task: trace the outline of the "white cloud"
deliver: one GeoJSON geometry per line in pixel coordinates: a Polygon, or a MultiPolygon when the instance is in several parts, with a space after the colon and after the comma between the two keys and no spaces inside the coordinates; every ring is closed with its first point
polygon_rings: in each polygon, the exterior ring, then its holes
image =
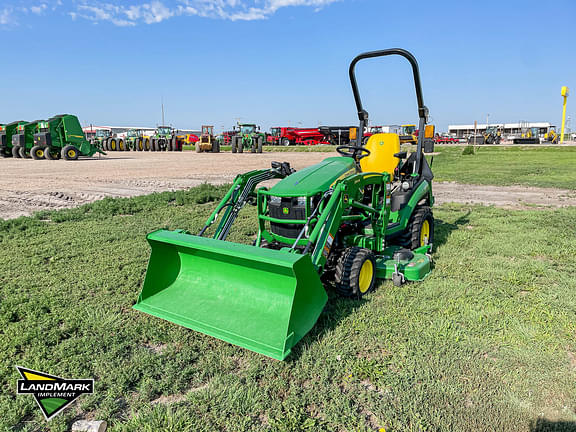
{"type": "Polygon", "coordinates": [[[32,6],[29,8],[30,12],[34,13],[35,14],[40,15],[48,8],[47,4],[43,3],[41,4],[36,6],[32,6]]]}
{"type": "Polygon", "coordinates": [[[97,23],[108,22],[118,26],[134,26],[140,24],[150,24],[159,23],[171,18],[179,16],[196,16],[206,18],[236,21],[250,21],[267,19],[283,8],[292,7],[312,7],[316,11],[326,6],[341,0],[151,0],[140,2],[129,0],[122,2],[110,2],[113,0],[12,0],[12,5],[9,0],[0,9],[0,26],[7,28],[17,26],[19,18],[26,15],[45,15],[51,13],[59,13],[67,15],[73,20],[84,19],[97,23]]]}
{"type": "Polygon", "coordinates": [[[13,8],[7,7],[0,10],[0,25],[5,26],[9,25],[14,24],[13,12],[13,8]]]}
{"type": "Polygon", "coordinates": [[[120,6],[110,3],[94,2],[90,0],[84,0],[71,15],[85,18],[96,22],[107,21],[120,26],[157,23],[176,16],[195,16],[236,21],[247,21],[267,19],[283,7],[314,7],[316,10],[340,0],[178,0],[165,3],[159,0],[155,0],[151,2],[127,6],[120,6]]]}

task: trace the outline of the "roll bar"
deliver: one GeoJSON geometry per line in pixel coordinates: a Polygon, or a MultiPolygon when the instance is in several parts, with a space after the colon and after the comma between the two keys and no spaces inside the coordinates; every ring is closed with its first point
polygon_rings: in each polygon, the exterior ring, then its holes
{"type": "Polygon", "coordinates": [[[378,57],[397,55],[401,56],[408,60],[412,67],[413,76],[418,106],[419,126],[419,132],[417,146],[417,158],[415,168],[415,172],[420,172],[422,154],[424,139],[424,132],[426,124],[428,120],[428,108],[424,105],[418,64],[416,59],[411,53],[406,50],[398,48],[389,49],[367,52],[361,54],[355,57],[352,61],[349,68],[349,75],[360,123],[356,141],[356,147],[362,147],[362,142],[365,126],[367,125],[369,116],[367,111],[363,107],[361,97],[358,88],[355,72],[356,64],[361,60],[378,57]]]}

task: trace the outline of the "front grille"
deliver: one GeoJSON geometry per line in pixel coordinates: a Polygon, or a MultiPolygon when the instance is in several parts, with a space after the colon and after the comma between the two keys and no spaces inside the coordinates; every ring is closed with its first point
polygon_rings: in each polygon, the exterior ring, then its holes
{"type": "MultiPolygon", "coordinates": [[[[287,197],[289,198],[281,198],[281,202],[276,204],[269,201],[269,206],[270,216],[277,219],[283,219],[287,220],[291,219],[302,220],[306,220],[306,210],[305,205],[298,205],[298,198],[287,197]]],[[[302,224],[277,223],[271,222],[271,232],[278,235],[293,239],[297,238],[303,227],[302,224]]]]}
{"type": "Polygon", "coordinates": [[[25,145],[25,134],[16,134],[12,136],[12,146],[15,147],[20,146],[24,147],[25,145]]]}
{"type": "Polygon", "coordinates": [[[50,133],[46,132],[42,132],[34,135],[34,145],[36,146],[47,147],[51,146],[51,137],[50,133]]]}

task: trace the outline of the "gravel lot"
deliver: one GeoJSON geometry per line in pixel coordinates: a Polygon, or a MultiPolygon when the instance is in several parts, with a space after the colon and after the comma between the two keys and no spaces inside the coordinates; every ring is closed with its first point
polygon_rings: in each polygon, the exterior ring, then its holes
{"type": "MultiPolygon", "coordinates": [[[[294,152],[290,153],[237,154],[225,153],[216,154],[188,152],[177,153],[125,152],[71,162],[63,161],[38,161],[7,158],[0,161],[0,218],[7,219],[31,214],[37,210],[73,207],[107,197],[127,197],[169,190],[185,189],[206,182],[216,184],[231,182],[237,173],[268,167],[272,161],[288,161],[297,170],[337,153],[294,152]]],[[[574,191],[525,187],[506,187],[463,185],[452,183],[436,183],[434,187],[437,203],[450,202],[492,204],[505,207],[559,206],[576,205],[576,195],[574,191]]]]}

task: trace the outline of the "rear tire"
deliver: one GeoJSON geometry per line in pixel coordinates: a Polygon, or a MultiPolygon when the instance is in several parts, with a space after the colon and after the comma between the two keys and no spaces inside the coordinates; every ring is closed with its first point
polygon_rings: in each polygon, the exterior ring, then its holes
{"type": "Polygon", "coordinates": [[[260,136],[257,140],[257,145],[256,152],[258,153],[262,153],[263,149],[263,138],[261,137],[260,136]]]}
{"type": "Polygon", "coordinates": [[[118,151],[124,151],[126,150],[124,141],[121,139],[120,139],[117,144],[118,146],[118,151]]]}
{"type": "Polygon", "coordinates": [[[201,153],[202,150],[201,149],[200,142],[199,141],[195,143],[195,149],[196,153],[201,153]]]}
{"type": "Polygon", "coordinates": [[[151,149],[150,139],[145,139],[144,142],[144,151],[150,151],[151,149]]]}
{"type": "Polygon", "coordinates": [[[243,140],[240,136],[237,141],[237,152],[239,153],[243,153],[244,149],[243,140]]]}
{"type": "Polygon", "coordinates": [[[30,156],[28,152],[26,151],[25,147],[20,146],[19,148],[18,146],[19,157],[25,159],[30,158],[30,156]]]}
{"type": "Polygon", "coordinates": [[[406,231],[402,236],[400,242],[402,246],[412,250],[428,244],[433,244],[434,238],[434,219],[432,209],[428,206],[418,206],[413,213],[408,224],[406,231]]]}
{"type": "Polygon", "coordinates": [[[236,137],[232,137],[231,142],[231,149],[232,153],[237,153],[237,142],[236,137]]]}
{"type": "Polygon", "coordinates": [[[45,149],[39,146],[33,146],[31,150],[31,155],[33,159],[38,160],[45,159],[44,149],[45,151],[45,149]]]}
{"type": "Polygon", "coordinates": [[[178,149],[178,139],[175,137],[173,137],[171,141],[170,151],[177,151],[178,149]]]}
{"type": "Polygon", "coordinates": [[[108,141],[109,149],[111,151],[117,151],[117,141],[113,138],[108,141]]]}
{"type": "Polygon", "coordinates": [[[220,143],[218,141],[214,141],[212,145],[212,152],[215,153],[219,153],[220,151],[220,143]]]}
{"type": "Polygon", "coordinates": [[[290,144],[290,140],[287,138],[282,138],[281,143],[281,145],[285,146],[289,146],[290,144]]]}
{"type": "Polygon", "coordinates": [[[12,147],[11,151],[13,159],[14,158],[20,158],[19,149],[19,147],[12,147]]]}
{"type": "Polygon", "coordinates": [[[79,156],[79,154],[78,149],[74,146],[70,145],[64,147],[61,152],[61,156],[66,160],[77,160],[79,156]]]}
{"type": "Polygon", "coordinates": [[[373,253],[368,249],[357,247],[350,247],[345,249],[337,263],[335,273],[335,287],[337,292],[343,296],[360,298],[374,289],[376,277],[376,263],[373,253]]]}

